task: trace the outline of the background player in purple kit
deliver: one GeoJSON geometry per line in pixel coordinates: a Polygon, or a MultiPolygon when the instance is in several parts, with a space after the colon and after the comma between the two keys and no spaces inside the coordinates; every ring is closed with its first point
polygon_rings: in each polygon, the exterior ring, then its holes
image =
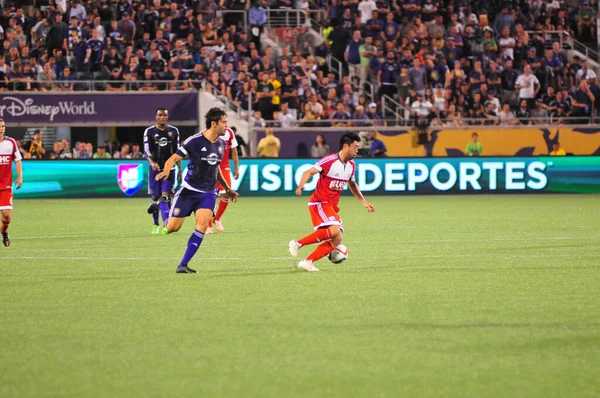
{"type": "Polygon", "coordinates": [[[224,189],[227,197],[235,202],[239,195],[231,189],[221,172],[219,165],[222,159],[226,144],[220,137],[224,135],[228,127],[226,112],[220,108],[211,108],[205,116],[207,129],[188,138],[175,154],[166,161],[164,170],[156,175],[156,181],[169,177],[171,167],[186,156],[189,160],[181,187],[174,196],[167,227],[168,233],[177,232],[183,224],[185,218],[194,213],[196,220],[195,229],[188,242],[186,251],[176,271],[178,273],[197,273],[188,267],[189,262],[195,254],[201,244],[209,222],[212,218],[217,196],[216,182],[219,182],[224,189]]]}
{"type": "MultiPolygon", "coordinates": [[[[164,226],[162,233],[166,235],[170,206],[170,199],[172,195],[175,181],[175,169],[173,164],[169,171],[168,178],[161,180],[156,180],[156,175],[164,169],[165,163],[178,149],[180,142],[179,130],[175,127],[167,124],[168,118],[168,111],[163,108],[158,108],[156,112],[156,124],[147,128],[144,133],[144,151],[150,164],[148,193],[151,195],[152,201],[148,208],[148,213],[153,215],[154,223],[152,233],[156,234],[160,233],[159,220],[158,214],[159,210],[162,215],[164,226]]],[[[181,161],[177,161],[178,171],[177,178],[179,183],[181,183],[182,177],[181,161]]]]}

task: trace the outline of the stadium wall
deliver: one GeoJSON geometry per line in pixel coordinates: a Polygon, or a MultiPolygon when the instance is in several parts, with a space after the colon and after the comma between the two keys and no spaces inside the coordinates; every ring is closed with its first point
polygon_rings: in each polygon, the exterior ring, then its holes
{"type": "MultiPolygon", "coordinates": [[[[591,155],[600,156],[600,126],[563,126],[538,127],[516,126],[511,128],[488,126],[474,126],[466,128],[431,128],[429,134],[429,144],[417,145],[417,132],[406,127],[378,129],[378,138],[384,142],[388,150],[387,155],[393,157],[454,157],[465,156],[465,148],[471,140],[471,134],[476,131],[479,135],[479,141],[483,144],[485,156],[545,156],[552,150],[552,141],[559,140],[563,149],[570,155],[591,155]]],[[[337,144],[341,135],[349,129],[333,127],[328,128],[276,129],[275,134],[281,141],[280,157],[310,157],[310,149],[314,142],[317,133],[323,134],[333,150],[337,150],[337,144]]],[[[264,129],[256,129],[258,141],[265,136],[264,129]]],[[[365,131],[374,129],[370,127],[365,127],[365,131]]],[[[357,127],[351,129],[357,132],[357,127]]]]}
{"type": "MultiPolygon", "coordinates": [[[[514,193],[600,193],[600,157],[596,156],[561,157],[461,158],[392,158],[380,159],[362,158],[357,161],[357,181],[362,190],[371,195],[514,193]]],[[[47,161],[23,161],[24,183],[22,189],[14,191],[16,198],[68,198],[147,197],[148,171],[148,161],[90,160],[51,160],[47,161]]],[[[241,159],[240,179],[234,181],[233,186],[243,196],[292,196],[302,173],[314,164],[313,159],[241,159]]],[[[315,184],[314,178],[306,185],[306,191],[313,191],[315,184]]],[[[350,195],[346,188],[345,195],[350,195]]]]}

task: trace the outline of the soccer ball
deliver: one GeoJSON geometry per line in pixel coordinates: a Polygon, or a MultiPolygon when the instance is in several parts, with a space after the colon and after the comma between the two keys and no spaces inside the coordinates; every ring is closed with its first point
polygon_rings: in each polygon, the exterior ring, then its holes
{"type": "Polygon", "coordinates": [[[346,246],[342,244],[339,244],[328,256],[328,258],[332,263],[337,264],[344,262],[347,259],[348,255],[348,250],[346,246]]]}

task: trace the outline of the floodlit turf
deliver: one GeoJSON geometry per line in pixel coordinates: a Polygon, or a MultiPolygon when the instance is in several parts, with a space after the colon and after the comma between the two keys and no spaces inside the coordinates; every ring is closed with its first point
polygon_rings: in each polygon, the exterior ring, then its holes
{"type": "Polygon", "coordinates": [[[178,396],[211,397],[600,397],[600,196],[502,196],[372,197],[378,213],[370,215],[352,198],[343,198],[341,205],[350,256],[341,266],[319,261],[320,273],[298,272],[287,252],[287,241],[311,231],[305,198],[259,199],[243,198],[224,215],[225,233],[208,236],[190,266],[201,271],[196,275],[174,274],[193,226],[190,218],[179,234],[152,237],[146,200],[16,200],[11,248],[0,247],[0,397],[173,397],[178,396]]]}

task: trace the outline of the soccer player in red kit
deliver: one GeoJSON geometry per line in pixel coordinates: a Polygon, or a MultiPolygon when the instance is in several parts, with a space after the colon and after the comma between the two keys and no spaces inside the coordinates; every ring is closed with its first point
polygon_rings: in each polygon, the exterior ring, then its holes
{"type": "Polygon", "coordinates": [[[322,242],[312,253],[298,264],[298,268],[311,272],[319,270],[312,263],[330,254],[342,241],[343,223],[338,214],[339,210],[338,205],[341,194],[346,185],[369,212],[375,212],[375,207],[365,200],[355,180],[356,165],[353,159],[357,156],[360,137],[355,133],[346,133],[340,138],[340,152],[324,157],[302,175],[296,194],[300,196],[305,185],[315,174],[319,174],[316,188],[309,200],[308,205],[315,232],[299,240],[293,240],[289,242],[289,252],[295,259],[300,248],[307,245],[322,242]]]}
{"type": "Polygon", "coordinates": [[[13,206],[12,185],[12,162],[16,163],[17,177],[15,185],[18,190],[22,185],[22,167],[21,160],[22,158],[15,140],[5,136],[5,124],[4,120],[0,119],[0,210],[2,218],[2,225],[0,231],[3,245],[7,247],[10,246],[10,239],[7,231],[11,221],[11,211],[13,206]]]}
{"type": "MultiPolygon", "coordinates": [[[[237,150],[238,144],[233,131],[229,127],[221,138],[227,143],[225,149],[220,166],[221,172],[230,187],[231,185],[231,168],[229,160],[229,154],[231,153],[234,166],[233,172],[235,179],[239,178],[239,160],[237,150]]],[[[229,197],[225,195],[225,191],[221,184],[217,182],[217,186],[219,193],[221,196],[214,220],[215,225],[217,232],[223,232],[224,228],[221,222],[221,218],[229,203],[229,197]]],[[[212,222],[209,222],[209,226],[205,234],[213,234],[212,222]]]]}

